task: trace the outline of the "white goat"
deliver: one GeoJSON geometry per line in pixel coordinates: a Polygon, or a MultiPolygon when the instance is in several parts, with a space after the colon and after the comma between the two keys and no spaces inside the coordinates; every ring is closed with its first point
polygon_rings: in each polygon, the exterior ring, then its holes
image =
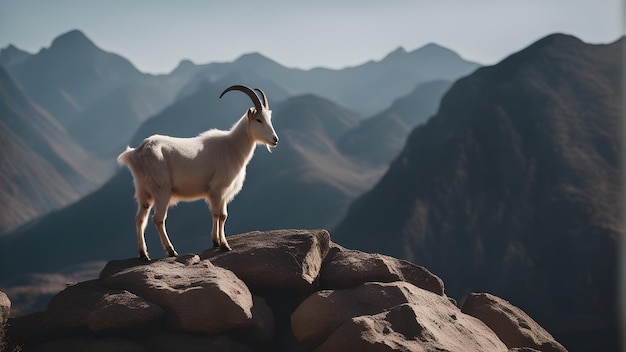
{"type": "Polygon", "coordinates": [[[180,201],[191,201],[204,198],[209,204],[213,218],[211,236],[214,247],[220,246],[224,250],[231,250],[224,233],[224,227],[227,216],[227,205],[242,188],[247,165],[253,155],[256,143],[265,144],[268,148],[277,146],[278,140],[271,121],[271,112],[266,96],[260,89],[256,89],[263,97],[263,104],[252,89],[241,85],[234,85],[223,91],[220,98],[226,93],[233,90],[242,91],[252,99],[255,108],[250,108],[229,131],[212,129],[192,138],[177,138],[168,136],[154,135],[145,139],[138,148],[129,148],[118,156],[118,162],[128,167],[133,175],[138,206],[135,223],[138,240],[138,250],[140,258],[149,261],[144,234],[148,215],[153,205],[155,209],[152,218],[160,237],[162,245],[170,256],[178,255],[168,237],[165,226],[168,208],[180,201]]]}

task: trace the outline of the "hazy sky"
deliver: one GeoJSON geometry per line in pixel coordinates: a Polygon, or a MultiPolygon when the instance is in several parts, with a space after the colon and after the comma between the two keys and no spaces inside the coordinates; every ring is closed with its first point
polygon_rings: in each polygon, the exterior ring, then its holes
{"type": "Polygon", "coordinates": [[[247,52],[258,52],[286,66],[305,68],[320,66],[338,68],[359,64],[369,60],[378,60],[399,46],[411,51],[431,42],[450,48],[466,59],[485,64],[493,64],[544,36],[556,32],[573,34],[587,42],[604,43],[616,40],[624,31],[622,0],[368,0],[326,0],[306,1],[284,0],[190,0],[184,1],[146,0],[0,0],[0,49],[12,44],[32,53],[49,46],[55,37],[72,29],[80,29],[101,48],[124,56],[144,72],[161,73],[173,70],[181,59],[190,59],[197,64],[220,61],[230,61],[247,52]]]}

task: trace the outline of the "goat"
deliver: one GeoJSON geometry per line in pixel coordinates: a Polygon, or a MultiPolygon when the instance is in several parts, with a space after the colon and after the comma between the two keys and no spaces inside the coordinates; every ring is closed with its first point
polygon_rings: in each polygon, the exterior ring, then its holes
{"type": "Polygon", "coordinates": [[[206,200],[211,210],[213,223],[211,233],[213,245],[227,251],[231,249],[225,237],[224,227],[227,216],[227,205],[242,188],[248,163],[252,157],[257,143],[265,144],[270,151],[270,147],[276,147],[279,140],[273,127],[267,98],[262,90],[254,88],[262,96],[263,104],[254,91],[246,86],[234,85],[222,91],[220,98],[229,91],[238,90],[250,96],[255,108],[250,108],[229,131],[212,129],[191,138],[179,138],[161,135],[153,135],[143,140],[140,146],[136,148],[129,147],[116,158],[120,164],[128,167],[133,177],[138,208],[135,220],[139,258],[150,261],[147,250],[144,233],[149,212],[154,205],[154,214],[152,219],[164,248],[170,257],[178,255],[168,237],[165,226],[168,208],[180,201],[206,200]]]}

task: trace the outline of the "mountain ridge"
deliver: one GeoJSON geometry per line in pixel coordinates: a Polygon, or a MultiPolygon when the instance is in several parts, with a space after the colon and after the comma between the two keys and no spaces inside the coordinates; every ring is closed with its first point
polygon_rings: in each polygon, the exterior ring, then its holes
{"type": "Polygon", "coordinates": [[[353,203],[346,217],[334,231],[338,243],[368,251],[375,250],[428,266],[444,279],[458,278],[448,289],[453,296],[459,297],[471,290],[484,290],[505,296],[534,315],[539,322],[566,338],[564,342],[570,348],[594,345],[617,346],[617,328],[615,283],[617,252],[615,241],[624,231],[620,219],[620,135],[620,58],[624,39],[605,45],[590,45],[570,36],[556,34],[544,38],[493,66],[480,68],[473,74],[458,80],[443,97],[437,115],[412,132],[405,147],[376,186],[353,203]],[[386,222],[375,222],[376,217],[384,217],[386,222]],[[381,209],[395,209],[381,213],[381,209]]]}

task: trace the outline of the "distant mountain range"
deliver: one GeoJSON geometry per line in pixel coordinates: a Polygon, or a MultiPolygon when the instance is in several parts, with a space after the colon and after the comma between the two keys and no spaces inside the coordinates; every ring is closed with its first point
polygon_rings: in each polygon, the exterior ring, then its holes
{"type": "MultiPolygon", "coordinates": [[[[410,53],[398,50],[383,60],[344,70],[317,69],[308,71],[286,68],[259,54],[254,53],[244,55],[232,63],[215,63],[197,66],[185,60],[171,74],[155,76],[140,73],[129,61],[118,55],[101,50],[80,31],[75,30],[66,33],[55,39],[49,48],[45,48],[33,55],[12,46],[0,50],[0,62],[29,98],[56,121],[69,141],[75,142],[94,159],[103,159],[108,166],[105,170],[97,169],[98,177],[93,178],[97,183],[88,188],[67,179],[69,188],[64,192],[62,187],[43,187],[37,191],[42,194],[75,194],[67,199],[85,196],[85,191],[100,185],[114,171],[116,155],[128,145],[131,138],[142,124],[174,102],[194,94],[207,86],[223,88],[233,84],[245,84],[262,87],[272,98],[272,103],[278,103],[298,94],[307,94],[319,92],[321,96],[359,96],[359,101],[347,99],[338,103],[344,106],[354,105],[366,113],[375,114],[363,109],[363,103],[369,104],[377,100],[375,111],[382,110],[405,90],[410,91],[426,78],[456,77],[476,67],[474,63],[468,63],[449,50],[431,45],[410,53]],[[407,70],[402,84],[387,88],[393,79],[382,74],[387,70],[407,70]],[[374,82],[380,87],[357,93],[355,79],[374,82]],[[381,101],[369,95],[377,89],[383,89],[385,98],[381,101]],[[433,60],[439,54],[439,60],[433,60]]],[[[404,135],[396,136],[393,149],[386,148],[386,161],[378,162],[377,168],[384,167],[400,148],[399,141],[403,141],[411,126],[404,126],[404,135]]],[[[30,204],[29,217],[8,217],[15,220],[12,226],[21,224],[24,220],[46,213],[50,208],[30,204]]],[[[201,129],[186,129],[184,135],[194,135],[203,129],[214,127],[229,128],[229,124],[217,126],[203,125],[201,129]]],[[[20,184],[7,180],[7,188],[20,189],[20,184]]],[[[355,119],[353,128],[365,116],[352,113],[355,119]]],[[[199,104],[191,114],[201,113],[204,106],[199,104]]],[[[367,137],[368,130],[354,134],[367,137]]],[[[170,119],[177,120],[181,115],[170,115],[170,119]]],[[[92,168],[88,163],[77,167],[92,168]]],[[[380,144],[387,145],[386,141],[378,138],[380,144]]],[[[190,113],[189,109],[183,110],[180,114],[190,113]]],[[[23,202],[28,204],[28,197],[23,197],[23,202]]],[[[28,153],[23,147],[19,152],[28,153]]],[[[166,129],[163,133],[175,133],[166,129]]],[[[347,154],[354,154],[347,148],[347,154]]],[[[170,126],[175,129],[181,126],[170,126]]]]}
{"type": "Polygon", "coordinates": [[[0,61],[23,88],[27,95],[49,112],[58,120],[75,140],[88,151],[100,156],[112,158],[113,154],[125,145],[136,129],[143,121],[172,102],[184,81],[174,76],[156,77],[141,73],[127,60],[118,55],[101,50],[80,31],[74,30],[57,37],[50,46],[33,55],[27,54],[12,46],[0,51],[0,61]]]}
{"type": "Polygon", "coordinates": [[[427,267],[451,284],[446,287],[447,293],[461,300],[470,291],[494,292],[528,311],[571,350],[618,350],[618,305],[617,286],[618,240],[624,233],[623,225],[621,152],[622,64],[624,38],[609,45],[590,45],[567,35],[551,35],[491,67],[482,68],[455,83],[445,95],[435,116],[412,132],[403,150],[377,185],[353,203],[346,217],[332,233],[339,244],[371,252],[380,252],[403,258],[427,267]]]}
{"type": "Polygon", "coordinates": [[[247,54],[231,63],[214,63],[194,66],[187,61],[171,73],[195,71],[194,79],[188,84],[195,87],[198,81],[207,80],[213,82],[221,80],[235,82],[244,78],[241,83],[250,84],[256,81],[273,81],[291,96],[311,93],[339,103],[347,108],[357,112],[364,117],[370,117],[389,107],[394,100],[408,94],[418,85],[435,80],[453,81],[475,70],[480,65],[462,59],[457,53],[435,44],[430,44],[409,52],[400,47],[379,61],[370,61],[361,65],[337,70],[322,68],[307,70],[287,68],[257,53],[247,54]],[[232,80],[234,74],[239,80],[232,80]]]}

